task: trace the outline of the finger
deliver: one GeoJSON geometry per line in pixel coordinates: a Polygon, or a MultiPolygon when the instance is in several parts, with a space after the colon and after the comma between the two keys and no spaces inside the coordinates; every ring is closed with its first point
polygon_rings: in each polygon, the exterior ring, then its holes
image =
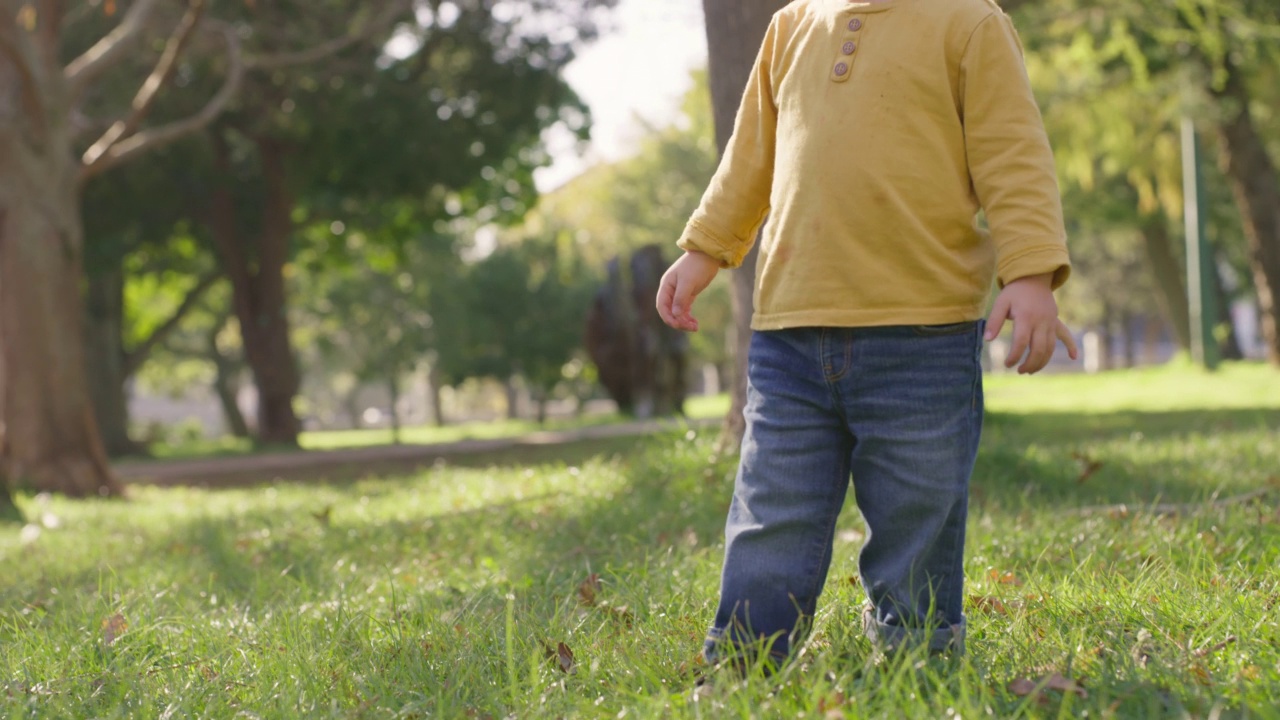
{"type": "Polygon", "coordinates": [[[682,283],[677,276],[674,285],[674,295],[672,305],[672,314],[681,329],[690,330],[697,330],[697,322],[690,312],[694,297],[691,286],[687,281],[682,283]]]}
{"type": "Polygon", "coordinates": [[[1026,321],[1019,321],[1015,319],[1013,323],[1013,340],[1005,361],[1005,366],[1010,368],[1022,361],[1024,355],[1028,348],[1028,344],[1031,338],[1031,328],[1026,321]]]}
{"type": "Polygon", "coordinates": [[[1029,374],[1035,373],[1046,367],[1051,356],[1054,346],[1054,337],[1050,328],[1046,326],[1038,326],[1033,329],[1029,350],[1026,361],[1020,371],[1029,374]]]}
{"type": "Polygon", "coordinates": [[[662,278],[659,290],[656,299],[656,307],[659,314],[664,323],[674,328],[678,326],[672,313],[671,308],[674,297],[675,290],[674,283],[669,275],[662,278]]]}
{"type": "Polygon", "coordinates": [[[990,316],[987,322],[987,328],[984,336],[987,341],[993,340],[999,335],[1008,316],[1010,305],[1009,301],[1002,295],[997,298],[993,306],[990,316]]]}
{"type": "Polygon", "coordinates": [[[1069,357],[1074,361],[1078,359],[1079,352],[1073,336],[1069,329],[1061,320],[1057,320],[1055,332],[1057,338],[1063,342],[1067,349],[1069,357]]]}

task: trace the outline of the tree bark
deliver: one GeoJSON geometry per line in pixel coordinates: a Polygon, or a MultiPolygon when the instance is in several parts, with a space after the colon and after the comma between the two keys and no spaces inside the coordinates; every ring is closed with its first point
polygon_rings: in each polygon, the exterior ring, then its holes
{"type": "Polygon", "coordinates": [[[230,152],[220,131],[213,134],[214,159],[222,182],[212,191],[209,225],[226,274],[233,286],[233,305],[239,324],[247,361],[253,373],[259,396],[257,437],[262,444],[297,446],[299,425],[291,403],[300,386],[297,366],[290,343],[283,272],[292,230],[291,214],[293,206],[285,172],[286,151],[282,144],[267,138],[257,140],[266,185],[257,241],[247,248],[237,222],[238,210],[229,184],[232,180],[230,152]]]}
{"type": "Polygon", "coordinates": [[[390,419],[392,435],[392,443],[398,445],[401,443],[401,426],[398,407],[400,399],[400,387],[397,374],[393,369],[388,375],[387,380],[387,385],[390,398],[390,419]]]}
{"type": "Polygon", "coordinates": [[[505,383],[506,402],[507,410],[507,419],[511,420],[515,420],[519,419],[519,393],[514,378],[508,378],[505,383]]]}
{"type": "Polygon", "coordinates": [[[1250,248],[1250,259],[1262,317],[1263,339],[1271,362],[1280,366],[1280,276],[1280,182],[1277,178],[1277,168],[1250,114],[1251,97],[1243,73],[1228,58],[1225,63],[1226,79],[1222,86],[1213,88],[1213,95],[1223,106],[1227,114],[1217,127],[1222,143],[1221,164],[1231,183],[1236,202],[1241,212],[1244,232],[1250,248]]]}
{"type": "Polygon", "coordinates": [[[446,420],[444,415],[441,394],[441,377],[437,366],[434,362],[429,366],[427,381],[428,402],[432,413],[432,421],[436,427],[442,427],[446,425],[446,420]]]}
{"type": "Polygon", "coordinates": [[[1210,279],[1214,295],[1215,307],[1218,313],[1217,325],[1223,329],[1222,338],[1219,342],[1219,357],[1224,360],[1242,360],[1244,356],[1231,312],[1232,299],[1229,295],[1221,274],[1218,270],[1217,251],[1213,253],[1215,260],[1210,279]]]}
{"type": "Polygon", "coordinates": [[[128,375],[125,365],[125,351],[123,346],[124,278],[123,268],[119,258],[115,258],[111,267],[99,267],[88,273],[85,298],[86,322],[85,328],[88,383],[96,419],[107,454],[113,458],[137,453],[143,448],[129,438],[129,413],[125,387],[128,375]]]}
{"type": "Polygon", "coordinates": [[[1154,213],[1142,221],[1141,234],[1152,275],[1159,291],[1157,300],[1166,320],[1172,327],[1177,341],[1181,349],[1190,352],[1190,332],[1189,303],[1185,282],[1185,270],[1183,262],[1176,251],[1174,242],[1171,236],[1167,217],[1161,213],[1154,213]]]}
{"type": "Polygon", "coordinates": [[[60,79],[47,78],[41,103],[48,114],[39,128],[10,117],[5,108],[12,89],[4,87],[8,76],[0,71],[0,486],[63,493],[75,497],[123,495],[123,488],[111,474],[95,419],[87,379],[81,282],[84,276],[77,164],[72,157],[69,129],[56,110],[64,105],[65,89],[60,79]]]}
{"type": "Polygon", "coordinates": [[[239,407],[238,398],[240,363],[228,356],[223,354],[217,343],[217,338],[230,316],[225,316],[217,322],[206,338],[210,358],[215,366],[214,389],[220,404],[228,431],[236,438],[250,438],[251,433],[245,418],[239,407]]]}
{"type": "MultiPolygon", "coordinates": [[[[749,75],[773,14],[787,4],[784,0],[703,0],[709,59],[709,80],[717,145],[722,156],[732,134],[735,119],[749,75]]],[[[719,444],[722,450],[734,450],[740,445],[745,425],[747,351],[751,337],[750,322],[753,311],[753,296],[758,241],[732,279],[732,305],[736,335],[730,409],[724,420],[719,444]]]]}

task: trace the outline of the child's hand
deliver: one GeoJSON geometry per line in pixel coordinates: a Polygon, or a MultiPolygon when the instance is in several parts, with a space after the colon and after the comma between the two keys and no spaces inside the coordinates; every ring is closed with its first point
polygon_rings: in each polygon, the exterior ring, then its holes
{"type": "Polygon", "coordinates": [[[1054,352],[1055,338],[1063,340],[1072,361],[1078,358],[1077,348],[1069,330],[1057,317],[1057,306],[1051,288],[1052,273],[1021,278],[1008,283],[998,295],[988,321],[985,338],[988,342],[998,336],[1006,319],[1014,320],[1013,342],[1005,361],[1005,367],[1011,367],[1027,356],[1018,369],[1019,374],[1035,373],[1046,366],[1054,352]]]}
{"type": "Polygon", "coordinates": [[[677,260],[666,272],[661,281],[657,297],[657,309],[663,321],[672,328],[688,331],[698,331],[698,322],[690,313],[691,307],[695,299],[713,280],[719,269],[719,262],[708,255],[690,250],[677,260]]]}

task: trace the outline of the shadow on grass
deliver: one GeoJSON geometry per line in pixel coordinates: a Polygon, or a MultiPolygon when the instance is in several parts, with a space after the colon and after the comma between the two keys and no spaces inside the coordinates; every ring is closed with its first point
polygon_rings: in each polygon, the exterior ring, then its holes
{"type": "MultiPolygon", "coordinates": [[[[710,464],[677,435],[585,441],[553,446],[525,446],[477,456],[447,458],[452,467],[507,467],[580,465],[594,458],[623,458],[621,484],[610,494],[579,496],[559,492],[404,520],[349,521],[340,506],[332,514],[312,517],[321,507],[289,510],[254,509],[225,516],[197,518],[171,533],[147,538],[156,548],[151,561],[211,577],[217,591],[230,598],[263,600],[262,592],[282,592],[278,577],[293,578],[308,593],[330,593],[340,582],[331,568],[339,557],[364,566],[392,567],[446,554],[460,585],[451,589],[446,577],[439,592],[456,594],[462,585],[477,587],[476,566],[492,562],[507,582],[530,578],[586,576],[587,568],[612,568],[624,574],[671,550],[697,552],[718,547],[732,490],[733,458],[710,464]]],[[[1082,483],[1080,464],[1071,455],[1084,446],[1131,438],[1137,432],[1148,442],[1178,440],[1190,436],[1268,431],[1280,426],[1280,410],[1261,409],[1204,412],[1019,415],[992,415],[974,478],[974,507],[1002,514],[1050,504],[1068,513],[1082,506],[1108,503],[1198,502],[1216,489],[1205,468],[1191,470],[1160,453],[1115,461],[1102,454],[1104,466],[1082,483]],[[1040,451],[1027,453],[1033,443],[1040,451]]],[[[338,484],[369,478],[374,470],[367,468],[331,468],[320,481],[338,484]]],[[[361,487],[360,494],[372,497],[404,491],[397,480],[361,487]]],[[[427,491],[438,475],[431,472],[406,482],[421,483],[427,491]]],[[[565,593],[572,593],[574,585],[566,579],[565,593]]]]}

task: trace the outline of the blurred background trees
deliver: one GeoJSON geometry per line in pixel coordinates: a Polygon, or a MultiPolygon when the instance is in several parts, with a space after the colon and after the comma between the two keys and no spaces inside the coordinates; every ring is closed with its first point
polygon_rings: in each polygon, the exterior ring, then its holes
{"type": "MultiPolygon", "coordinates": [[[[614,0],[409,0],[374,3],[288,0],[0,0],[0,470],[1,486],[97,495],[118,493],[106,457],[136,454],[180,433],[247,436],[259,445],[296,446],[301,429],[412,425],[508,415],[539,419],[609,406],[586,346],[587,314],[610,272],[650,245],[674,260],[675,241],[713,172],[765,25],[783,1],[705,1],[710,69],[698,72],[677,116],[665,122],[637,121],[638,139],[629,158],[597,165],[560,187],[538,194],[532,173],[550,161],[549,131],[587,138],[591,113],[563,77],[567,62],[598,33],[614,0]],[[140,398],[172,409],[131,418],[140,398]]],[[[1056,153],[1076,272],[1060,303],[1071,325],[1094,340],[1097,369],[1164,360],[1190,344],[1179,127],[1190,118],[1202,141],[1216,340],[1224,357],[1280,358],[1276,294],[1280,289],[1280,10],[1269,0],[1006,1],[1026,46],[1028,67],[1056,153]]],[[[728,390],[748,334],[750,270],[722,274],[700,302],[701,332],[688,338],[682,384],[694,393],[728,390]]]]}

